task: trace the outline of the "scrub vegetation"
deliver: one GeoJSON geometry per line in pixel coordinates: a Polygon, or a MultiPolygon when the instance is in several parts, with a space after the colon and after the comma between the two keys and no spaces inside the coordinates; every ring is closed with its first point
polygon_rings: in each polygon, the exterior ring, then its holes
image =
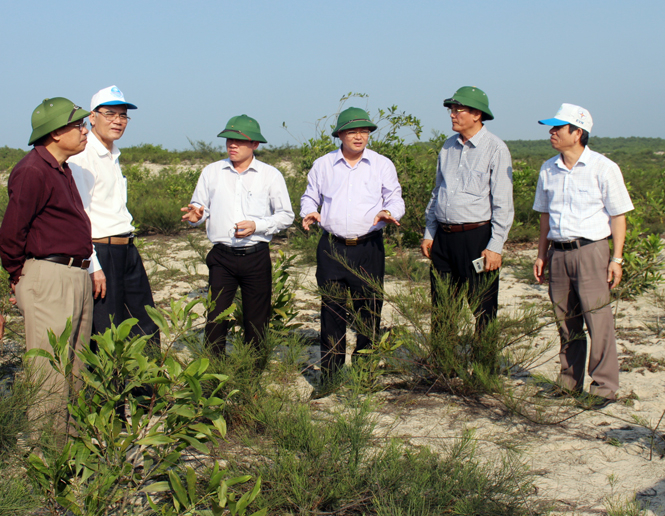
{"type": "MultiPolygon", "coordinates": [[[[22,329],[12,316],[0,365],[0,516],[44,514],[127,515],[260,515],[264,514],[407,515],[545,515],[551,509],[535,499],[532,477],[513,442],[496,440],[491,456],[485,455],[473,430],[463,431],[444,445],[430,446],[420,440],[394,436],[381,418],[386,391],[442,393],[462,404],[480,406],[479,400],[494,400],[507,416],[545,427],[568,420],[585,411],[573,398],[554,401],[536,395],[551,379],[531,376],[528,382],[512,381],[538,364],[551,344],[534,341],[541,329],[555,325],[548,305],[530,304],[502,316],[478,333],[472,311],[479,299],[460,300],[445,281],[438,286],[445,302],[432,310],[429,292],[429,269],[416,250],[424,227],[424,210],[433,187],[437,154],[446,136],[438,133],[424,140],[419,120],[393,106],[376,113],[378,129],[369,146],[395,161],[408,209],[400,228],[387,228],[387,273],[400,283],[389,291],[375,284],[395,316],[394,324],[377,337],[377,342],[325,389],[299,391],[297,379],[318,385],[307,351],[312,338],[298,329],[293,270],[297,263],[314,263],[319,231],[304,232],[300,227],[299,202],[312,162],[338,145],[329,135],[330,117],[320,120],[314,137],[297,147],[264,147],[257,157],[283,170],[297,217],[274,264],[271,331],[260,352],[242,344],[242,311],[234,305],[221,316],[232,319],[227,357],[212,356],[203,339],[204,313],[213,301],[193,295],[150,311],[162,334],[163,351],[147,358],[143,352],[147,338],[128,335],[135,320],[124,321],[96,338],[100,353],[83,352],[83,386],[71,400],[69,411],[76,434],[59,435],[46,417],[36,426],[25,419],[26,407],[39,401],[38,381],[22,361],[22,329]]],[[[183,230],[179,209],[188,203],[202,167],[225,156],[223,146],[193,141],[189,151],[171,151],[149,144],[122,149],[123,170],[128,180],[128,203],[141,235],[186,233],[184,239],[201,262],[207,251],[200,228],[183,230]]],[[[665,231],[665,140],[640,138],[591,138],[590,146],[620,164],[637,210],[628,215],[625,275],[619,297],[632,299],[662,282],[660,234],[665,231]]],[[[538,215],[531,210],[540,163],[554,154],[548,142],[507,142],[513,154],[516,220],[510,237],[513,242],[533,242],[538,234],[538,215]]],[[[183,272],[155,250],[153,281],[178,279],[183,272]]],[[[53,368],[68,368],[67,332],[51,336],[53,368]]],[[[636,353],[622,362],[623,369],[662,370],[662,360],[636,353]]],[[[610,514],[640,514],[640,508],[628,499],[607,501],[610,514]]],[[[25,152],[0,147],[0,169],[7,173],[25,152]]],[[[6,272],[0,282],[3,313],[18,314],[8,303],[6,272]]],[[[6,207],[6,191],[0,194],[0,212],[6,207]]],[[[529,263],[520,263],[525,280],[529,275],[529,263]]],[[[186,266],[196,274],[196,262],[186,266]]]]}

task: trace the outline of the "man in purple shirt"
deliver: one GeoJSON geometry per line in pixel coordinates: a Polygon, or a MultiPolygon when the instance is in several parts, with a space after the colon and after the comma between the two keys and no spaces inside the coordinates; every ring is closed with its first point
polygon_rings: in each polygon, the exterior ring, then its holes
{"type": "Polygon", "coordinates": [[[355,353],[369,347],[379,332],[382,300],[374,285],[383,283],[385,263],[382,229],[388,223],[399,225],[399,220],[406,211],[394,164],[387,158],[367,148],[370,133],[378,128],[363,109],[349,108],[340,114],[332,137],[339,137],[342,143],[341,148],[317,159],[308,175],[308,186],[301,199],[301,212],[303,228],[307,230],[317,221],[324,230],[317,249],[317,283],[322,293],[321,324],[321,367],[324,379],[328,379],[344,365],[346,353],[347,291],[351,296],[354,313],[358,315],[357,339],[355,353]]]}
{"type": "Polygon", "coordinates": [[[74,365],[71,378],[65,378],[55,373],[45,358],[37,357],[34,361],[36,372],[41,375],[42,403],[29,409],[29,419],[35,420],[45,413],[57,413],[56,426],[63,430],[66,419],[66,402],[71,384],[75,386],[80,363],[73,355],[90,337],[92,322],[92,283],[87,270],[92,252],[91,226],[66,160],[84,150],[88,132],[84,118],[90,114],[65,98],[45,99],[34,111],[32,117],[33,131],[28,144],[35,147],[13,168],[8,181],[9,203],[0,228],[0,255],[3,267],[9,272],[11,287],[16,295],[16,302],[25,319],[26,350],[43,349],[52,353],[47,334],[49,329],[59,336],[64,330],[69,317],[72,324],[70,343],[74,365]]]}

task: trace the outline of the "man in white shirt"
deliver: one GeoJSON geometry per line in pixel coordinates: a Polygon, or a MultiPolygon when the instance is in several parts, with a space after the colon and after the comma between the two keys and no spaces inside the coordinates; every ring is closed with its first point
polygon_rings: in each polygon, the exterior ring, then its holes
{"type": "Polygon", "coordinates": [[[564,103],[554,118],[538,121],[553,128],[549,130],[551,145],[561,153],[545,162],[541,167],[533,209],[541,213],[538,256],[534,266],[534,276],[542,284],[548,261],[550,269],[549,293],[558,322],[561,341],[559,385],[567,392],[583,394],[587,344],[584,330],[585,321],[591,340],[588,370],[592,380],[589,390],[592,407],[601,408],[616,400],[616,392],[619,387],[619,369],[612,312],[610,304],[610,289],[618,285],[622,276],[622,254],[626,231],[625,213],[633,209],[620,169],[615,163],[586,147],[593,122],[590,113],[582,107],[564,103]],[[613,241],[613,255],[610,259],[609,236],[613,241]]]}
{"type": "Polygon", "coordinates": [[[231,118],[218,137],[225,137],[229,158],[207,166],[201,173],[190,204],[181,210],[186,214],[181,218],[194,226],[206,221],[208,238],[214,245],[206,260],[209,270],[209,281],[212,298],[217,304],[209,313],[205,333],[212,351],[224,357],[228,325],[227,321],[216,323],[215,318],[232,304],[238,287],[241,287],[245,343],[251,343],[257,350],[265,338],[271,314],[272,272],[269,245],[273,235],[290,226],[294,218],[288,191],[282,174],[275,168],[255,159],[254,154],[260,143],[267,143],[261,132],[257,121],[243,114],[231,118]]]}
{"type": "Polygon", "coordinates": [[[139,322],[133,331],[137,334],[154,334],[152,341],[159,345],[159,329],[146,313],[145,305],[154,306],[150,285],[140,256],[133,242],[133,232],[132,217],[127,208],[127,182],[122,173],[119,162],[120,152],[115,142],[122,137],[130,119],[127,115],[128,109],[136,109],[135,105],[126,101],[122,92],[114,85],[98,91],[92,98],[90,120],[92,126],[85,151],[69,159],[68,163],[82,199],[85,210],[91,220],[94,251],[89,271],[93,280],[94,306],[93,333],[103,333],[110,325],[111,318],[116,326],[128,318],[137,318],[139,322]]]}

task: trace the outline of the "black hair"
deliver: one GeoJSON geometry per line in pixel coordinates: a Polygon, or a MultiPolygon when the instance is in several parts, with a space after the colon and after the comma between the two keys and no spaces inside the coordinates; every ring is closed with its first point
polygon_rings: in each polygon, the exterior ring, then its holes
{"type": "Polygon", "coordinates": [[[572,134],[575,130],[580,129],[582,130],[582,135],[580,139],[580,143],[584,148],[588,145],[589,136],[589,132],[586,130],[572,124],[569,124],[569,133],[572,134]]]}

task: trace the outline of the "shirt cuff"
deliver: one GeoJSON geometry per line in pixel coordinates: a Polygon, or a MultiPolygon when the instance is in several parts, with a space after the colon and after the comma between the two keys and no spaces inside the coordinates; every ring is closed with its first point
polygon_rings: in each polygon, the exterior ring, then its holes
{"type": "Polygon", "coordinates": [[[101,265],[97,257],[96,252],[96,251],[93,244],[93,253],[90,258],[91,263],[87,270],[89,274],[91,274],[98,271],[102,269],[101,265]]]}
{"type": "Polygon", "coordinates": [[[268,222],[263,219],[258,219],[252,221],[256,224],[255,234],[266,234],[269,227],[269,226],[268,222]]]}
{"type": "Polygon", "coordinates": [[[503,243],[493,238],[492,237],[485,248],[489,250],[499,254],[502,254],[503,247],[503,243]]]}

